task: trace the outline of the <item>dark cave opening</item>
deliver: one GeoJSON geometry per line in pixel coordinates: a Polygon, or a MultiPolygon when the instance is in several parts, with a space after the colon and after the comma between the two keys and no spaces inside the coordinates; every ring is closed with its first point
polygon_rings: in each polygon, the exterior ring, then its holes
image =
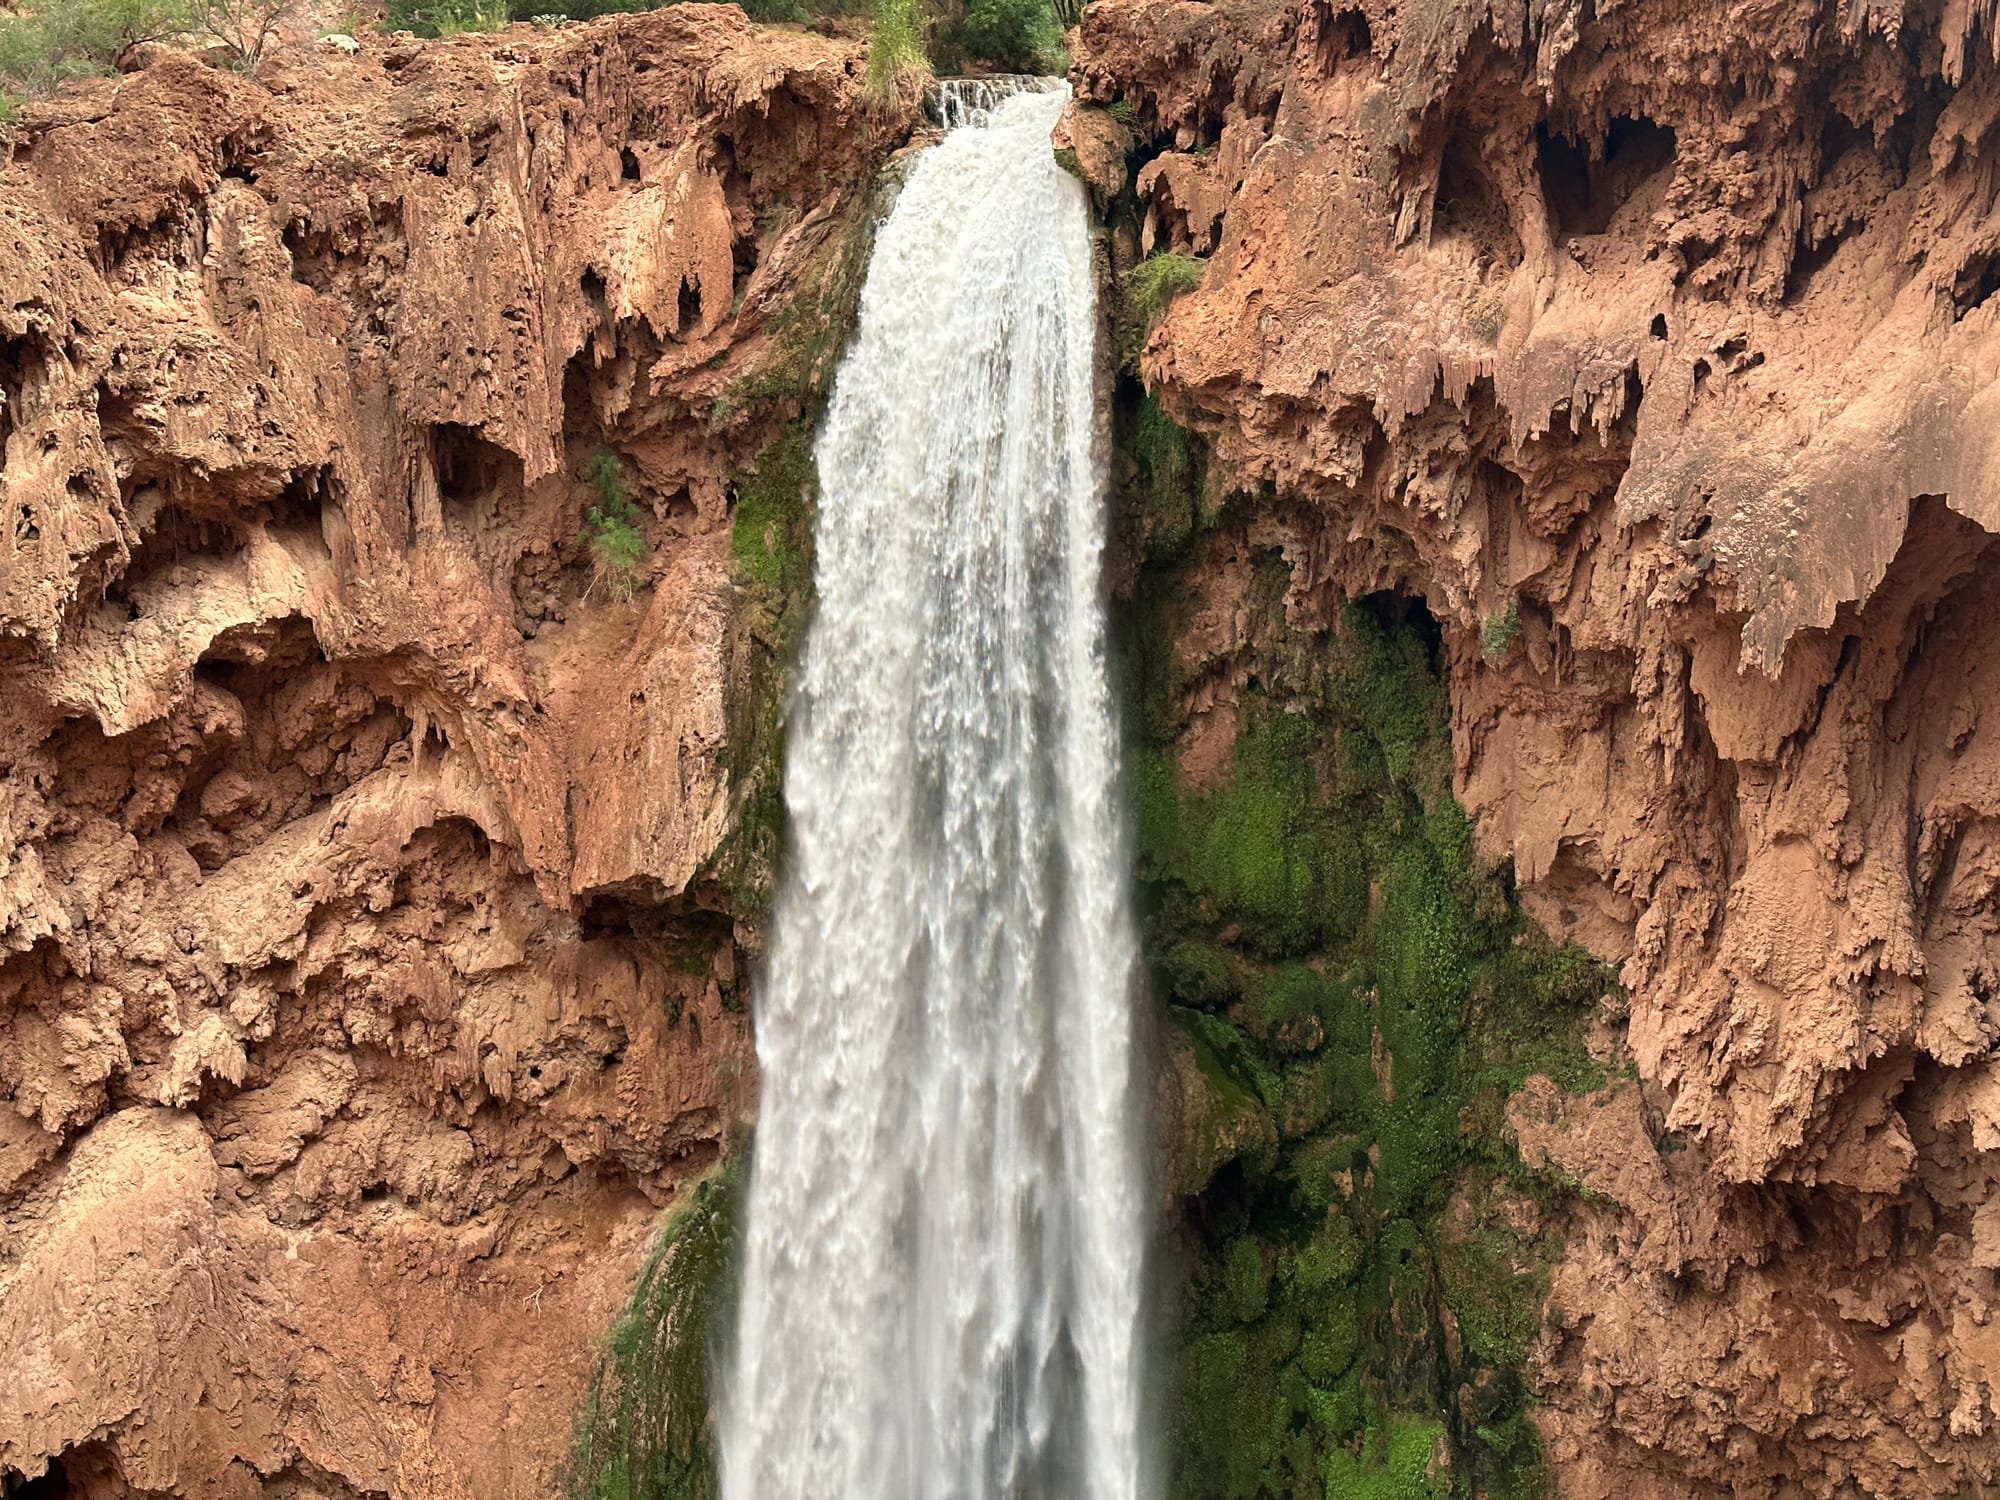
{"type": "Polygon", "coordinates": [[[1377,624],[1388,630],[1406,629],[1414,633],[1424,647],[1431,668],[1442,677],[1445,669],[1442,628],[1422,597],[1391,590],[1384,590],[1361,596],[1354,601],[1356,607],[1367,611],[1377,624]]]}
{"type": "Polygon", "coordinates": [[[1536,127],[1537,160],[1552,233],[1559,240],[1604,234],[1618,213],[1650,179],[1673,166],[1677,147],[1675,131],[1644,116],[1620,116],[1611,119],[1598,154],[1553,130],[1545,120],[1536,127]]]}
{"type": "Polygon", "coordinates": [[[1507,271],[1518,265],[1523,257],[1523,245],[1507,206],[1481,156],[1476,142],[1462,132],[1455,132],[1445,146],[1441,159],[1432,220],[1433,238],[1455,231],[1463,234],[1507,271]]]}
{"type": "Polygon", "coordinates": [[[1962,266],[1954,280],[1952,288],[1953,322],[1961,321],[2000,292],[2000,248],[1972,257],[1962,266]]]}
{"type": "Polygon", "coordinates": [[[12,1470],[0,1471],[0,1496],[7,1500],[47,1500],[51,1497],[64,1496],[72,1491],[63,1461],[59,1458],[51,1458],[44,1473],[35,1477],[25,1477],[12,1470]]]}

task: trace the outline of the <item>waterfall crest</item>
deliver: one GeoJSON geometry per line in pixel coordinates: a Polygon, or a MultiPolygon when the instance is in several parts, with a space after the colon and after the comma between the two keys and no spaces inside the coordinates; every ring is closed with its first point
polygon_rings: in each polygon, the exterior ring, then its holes
{"type": "Polygon", "coordinates": [[[792,713],[785,790],[795,835],[756,1011],[763,1093],[747,1198],[735,1348],[725,1363],[719,1446],[726,1500],[1136,1500],[1146,1488],[1140,1438],[1140,1289],[1146,1214],[1133,1063],[1133,933],[1099,585],[1105,506],[1094,399],[1094,293],[1085,194],[1053,160],[1048,136],[1069,92],[1060,85],[946,101],[953,130],[918,160],[877,240],[860,314],[818,441],[817,602],[792,713]]]}

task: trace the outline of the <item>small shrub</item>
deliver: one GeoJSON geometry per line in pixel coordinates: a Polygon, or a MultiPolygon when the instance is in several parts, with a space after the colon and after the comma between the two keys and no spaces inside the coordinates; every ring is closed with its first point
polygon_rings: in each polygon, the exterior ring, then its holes
{"type": "Polygon", "coordinates": [[[1007,71],[1031,73],[1057,73],[1065,70],[1068,62],[1063,48],[1062,27],[1048,0],[970,0],[961,17],[947,27],[940,41],[940,56],[953,66],[976,60],[1007,71]]]}
{"type": "Polygon", "coordinates": [[[1181,252],[1167,252],[1150,257],[1131,270],[1122,289],[1119,312],[1120,343],[1126,368],[1135,370],[1146,341],[1177,297],[1199,285],[1205,272],[1206,262],[1181,252]]]}
{"type": "Polygon", "coordinates": [[[1506,311],[1504,302],[1497,294],[1488,292],[1476,299],[1467,309],[1467,326],[1474,335],[1489,345],[1496,342],[1504,326],[1506,311]]]}
{"type": "Polygon", "coordinates": [[[1482,623],[1481,638],[1482,654],[1489,665],[1497,665],[1506,655],[1509,649],[1521,634],[1522,626],[1518,597],[1511,597],[1503,611],[1488,617],[1482,623]]]}
{"type": "Polygon", "coordinates": [[[69,78],[106,73],[132,46],[177,35],[192,25],[191,12],[176,0],[51,0],[36,11],[0,16],[0,95],[16,100],[44,93],[69,78]]]}
{"type": "Polygon", "coordinates": [[[1128,100],[1122,98],[1112,102],[1108,107],[1108,113],[1117,124],[1129,128],[1135,123],[1136,111],[1128,100]]]}
{"type": "Polygon", "coordinates": [[[190,29],[223,45],[230,52],[236,69],[246,73],[253,72],[259,64],[280,20],[292,9],[293,0],[189,0],[190,29]]]}
{"type": "Polygon", "coordinates": [[[600,450],[589,462],[586,472],[600,499],[586,513],[583,538],[593,564],[592,590],[602,583],[611,597],[621,602],[632,599],[642,578],[640,566],[646,551],[640,511],[625,487],[622,463],[609,450],[600,450]]]}
{"type": "Polygon", "coordinates": [[[878,0],[869,45],[868,97],[879,103],[889,103],[907,90],[920,88],[931,72],[926,49],[923,0],[878,0]]]}

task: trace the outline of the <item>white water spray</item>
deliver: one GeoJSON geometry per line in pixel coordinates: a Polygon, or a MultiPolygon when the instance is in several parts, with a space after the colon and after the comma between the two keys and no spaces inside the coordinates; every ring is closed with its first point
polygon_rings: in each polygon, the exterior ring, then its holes
{"type": "Polygon", "coordinates": [[[1137,1500],[1144,1488],[1140,1432],[1140,1284],[1146,1223],[1133,1062],[1134,956],[1099,584],[1105,508],[1094,406],[1093,281],[1084,192],[1053,160],[1048,137],[1068,93],[1060,86],[995,98],[962,91],[946,99],[951,132],[918,160],[877,240],[859,316],[818,441],[817,613],[805,646],[785,779],[795,838],[756,1014],[763,1090],[748,1195],[736,1346],[726,1368],[719,1439],[726,1500],[1137,1500]]]}

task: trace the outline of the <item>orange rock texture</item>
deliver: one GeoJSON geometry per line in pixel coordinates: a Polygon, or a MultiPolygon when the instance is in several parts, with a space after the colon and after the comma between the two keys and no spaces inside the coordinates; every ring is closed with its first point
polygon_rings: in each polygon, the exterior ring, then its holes
{"type": "Polygon", "coordinates": [[[751,28],[736,8],[692,5],[594,23],[437,42],[372,38],[356,54],[298,43],[249,81],[173,52],[23,111],[0,144],[0,1102],[0,1477],[60,1472],[76,1495],[543,1497],[554,1491],[597,1336],[623,1300],[661,1206],[715,1159],[755,1096],[743,995],[739,809],[760,778],[740,704],[771,625],[731,555],[733,499],[813,378],[810,294],[904,116],[863,113],[857,45],[751,28]],[[632,599],[594,567],[581,536],[596,455],[618,457],[647,545],[632,599]]]}
{"type": "Polygon", "coordinates": [[[1988,6],[1805,3],[1545,4],[1099,0],[1072,41],[1082,94],[1132,125],[1142,215],[1122,253],[1206,256],[1204,276],[1153,332],[1141,365],[1169,412],[1209,435],[1234,489],[1259,496],[1252,538],[1290,564],[1289,610],[1306,619],[1374,589],[1421,596],[1445,631],[1458,788],[1489,855],[1510,857],[1533,911],[1621,967],[1630,1002],[1620,1041],[1635,1078],[1582,1106],[1533,1090],[1512,1108],[1524,1153],[1590,1188],[1554,1283],[1534,1364],[1552,1467],[1567,1497],[1957,1496],[2000,1482],[2000,449],[2000,32],[1988,6]]]}

